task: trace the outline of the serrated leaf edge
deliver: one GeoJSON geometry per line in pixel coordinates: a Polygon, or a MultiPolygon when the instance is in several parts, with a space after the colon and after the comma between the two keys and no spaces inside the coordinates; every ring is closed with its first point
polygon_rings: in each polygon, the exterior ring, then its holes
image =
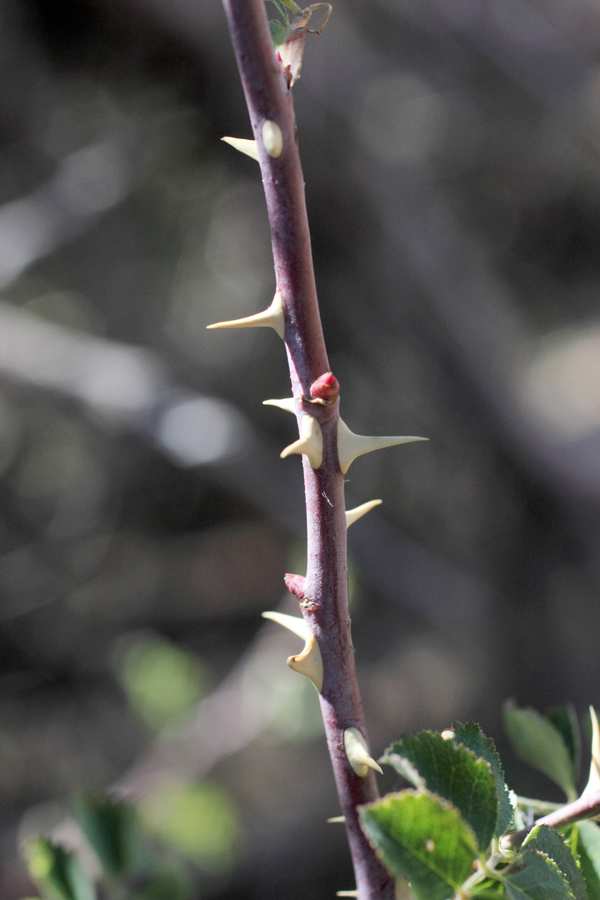
{"type": "MultiPolygon", "coordinates": [[[[399,792],[388,793],[378,800],[358,807],[359,819],[362,830],[377,856],[384,865],[384,854],[368,832],[364,824],[364,813],[383,802],[408,795],[418,797],[424,795],[436,801],[445,809],[451,809],[455,811],[463,826],[473,839],[474,848],[478,848],[478,841],[472,828],[464,819],[457,808],[449,801],[439,795],[425,789],[421,791],[414,789],[406,789],[399,792]]],[[[403,848],[407,850],[416,860],[425,865],[444,882],[454,889],[459,889],[460,885],[451,884],[444,875],[431,865],[432,856],[425,849],[425,855],[422,859],[416,852],[402,844],[403,848]]]]}
{"type": "MultiPolygon", "coordinates": [[[[510,885],[510,880],[505,876],[516,866],[522,865],[527,866],[527,860],[522,858],[528,854],[540,856],[546,860],[558,873],[561,877],[568,892],[568,896],[565,900],[576,900],[565,874],[555,861],[547,854],[540,850],[529,848],[512,862],[510,868],[506,871],[506,875],[498,871],[499,880],[510,885]]],[[[516,884],[517,890],[521,890],[516,884]]]]}
{"type": "MultiPolygon", "coordinates": [[[[438,736],[442,733],[426,729],[422,729],[421,731],[403,736],[388,747],[377,762],[393,765],[393,759],[402,760],[403,767],[408,771],[414,774],[413,786],[421,793],[427,793],[431,796],[440,796],[428,790],[426,784],[425,779],[423,779],[413,763],[399,753],[390,753],[389,751],[398,744],[406,737],[418,737],[424,733],[438,736]]],[[[496,786],[496,779],[490,763],[481,756],[476,756],[475,752],[463,744],[452,740],[453,747],[464,750],[477,762],[483,762],[487,767],[492,777],[494,786],[496,786]]],[[[499,809],[500,805],[496,795],[496,800],[498,807],[496,822],[498,821],[499,809]]],[[[466,821],[459,812],[466,825],[471,828],[466,821]]],[[[401,775],[411,781],[412,779],[404,775],[400,772],[401,775]]],[[[505,781],[504,786],[508,797],[508,792],[505,781]]],[[[479,848],[479,844],[476,838],[476,843],[479,848]]],[[[488,848],[480,848],[485,851],[488,848]]],[[[493,834],[496,835],[495,828],[493,834]]],[[[450,801],[447,802],[454,806],[450,801]]]]}

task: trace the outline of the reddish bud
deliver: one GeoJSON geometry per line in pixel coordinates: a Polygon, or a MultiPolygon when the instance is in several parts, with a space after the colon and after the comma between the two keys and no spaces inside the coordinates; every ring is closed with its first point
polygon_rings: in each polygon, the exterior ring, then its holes
{"type": "Polygon", "coordinates": [[[284,579],[287,589],[300,600],[303,600],[305,596],[305,578],[300,575],[286,573],[284,579]]]}
{"type": "Polygon", "coordinates": [[[314,381],[310,388],[310,393],[312,400],[319,400],[325,403],[330,404],[336,400],[339,394],[339,384],[336,378],[330,371],[322,375],[314,381]]]}

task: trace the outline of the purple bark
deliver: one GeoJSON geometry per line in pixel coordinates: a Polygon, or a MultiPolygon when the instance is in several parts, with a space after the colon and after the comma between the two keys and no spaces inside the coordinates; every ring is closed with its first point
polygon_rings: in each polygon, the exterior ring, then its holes
{"type": "MultiPolygon", "coordinates": [[[[596,791],[583,796],[535,821],[535,825],[546,825],[557,829],[562,828],[570,824],[600,815],[600,791],[596,791]]],[[[510,848],[519,848],[534,826],[532,826],[510,834],[503,840],[510,848]]]]}
{"type": "Polygon", "coordinates": [[[317,471],[312,469],[305,455],[303,461],[307,513],[308,559],[302,613],[318,642],[323,659],[324,679],[320,700],[332,764],[354,866],[359,900],[394,900],[394,882],[376,858],[358,823],[357,806],[377,799],[378,793],[373,771],[360,778],[350,766],[344,748],[344,730],[354,726],[367,736],[355,669],[348,610],[345,506],[343,476],[338,465],[337,444],[339,398],[329,406],[310,401],[310,385],[329,369],[318,306],[305,201],[304,184],[298,151],[293,101],[281,64],[275,57],[263,0],[223,0],[231,37],[257,145],[271,232],[277,286],[284,300],[285,340],[293,394],[297,398],[298,420],[305,412],[318,420],[322,430],[324,447],[323,462],[317,471]],[[262,125],[266,119],[278,123],[283,135],[283,151],[278,158],[270,158],[261,143],[262,125]]]}

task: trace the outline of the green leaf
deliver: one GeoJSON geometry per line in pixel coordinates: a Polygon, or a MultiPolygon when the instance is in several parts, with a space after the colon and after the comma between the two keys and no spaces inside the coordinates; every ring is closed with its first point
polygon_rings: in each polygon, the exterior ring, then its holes
{"type": "Polygon", "coordinates": [[[269,20],[269,24],[272,40],[275,47],[281,46],[285,41],[287,34],[287,27],[277,20],[269,20]]]}
{"type": "Polygon", "coordinates": [[[468,749],[458,746],[451,740],[446,740],[439,734],[424,731],[417,735],[406,736],[385,751],[382,761],[391,765],[418,788],[424,787],[432,793],[440,795],[454,805],[475,833],[481,850],[486,850],[494,833],[498,814],[498,804],[494,779],[489,763],[482,759],[477,760],[475,754],[468,749]]]}
{"type": "Polygon", "coordinates": [[[189,900],[192,896],[192,890],[190,885],[181,873],[166,870],[158,873],[153,876],[140,888],[135,893],[135,900],[189,900]]]}
{"type": "Polygon", "coordinates": [[[581,737],[578,719],[574,708],[572,704],[568,704],[564,706],[551,708],[547,711],[546,716],[562,736],[572,761],[574,774],[576,780],[579,773],[581,748],[581,737]]]}
{"type": "Polygon", "coordinates": [[[533,709],[521,709],[509,701],[504,708],[505,728],[517,754],[521,759],[541,771],[562,788],[570,800],[576,796],[575,783],[575,774],[572,760],[563,736],[549,720],[533,709]]]}
{"type": "Polygon", "coordinates": [[[576,900],[587,900],[585,886],[582,874],[573,855],[571,848],[567,845],[555,830],[545,825],[538,825],[528,835],[523,845],[523,849],[536,850],[553,860],[567,880],[569,886],[576,900]]]}
{"type": "Polygon", "coordinates": [[[270,0],[274,4],[278,11],[284,18],[287,23],[288,20],[288,16],[283,0],[270,0]]]}
{"type": "Polygon", "coordinates": [[[587,890],[588,900],[600,900],[600,827],[590,820],[577,823],[578,835],[578,852],[580,857],[581,869],[587,890]]]}
{"type": "Polygon", "coordinates": [[[554,860],[535,850],[530,849],[524,851],[510,868],[502,872],[502,880],[505,884],[507,895],[511,900],[576,900],[566,878],[554,860]]]}
{"type": "Polygon", "coordinates": [[[54,843],[49,838],[39,837],[28,841],[25,847],[25,853],[31,875],[42,891],[52,900],[95,900],[96,894],[93,884],[81,868],[74,855],[63,847],[54,843]]]}
{"type": "Polygon", "coordinates": [[[83,832],[96,853],[101,864],[106,873],[114,877],[120,877],[134,868],[137,860],[138,840],[137,817],[134,809],[126,804],[101,796],[80,797],[76,804],[76,815],[83,832]]]}
{"type": "Polygon", "coordinates": [[[284,5],[293,12],[295,16],[299,15],[303,10],[292,0],[280,0],[284,5]]]}
{"type": "Polygon", "coordinates": [[[500,759],[493,740],[485,736],[477,723],[470,722],[465,724],[457,723],[453,725],[454,736],[453,740],[457,744],[461,744],[475,754],[476,758],[481,758],[488,763],[495,780],[495,788],[498,805],[497,818],[494,833],[498,836],[503,835],[512,823],[514,811],[510,801],[509,792],[506,786],[500,759]]]}
{"type": "Polygon", "coordinates": [[[359,809],[361,826],[378,855],[393,876],[407,878],[418,900],[449,900],[472,872],[472,866],[478,852],[474,834],[455,808],[448,802],[427,792],[419,793],[411,789],[395,794],[389,794],[380,800],[359,809]]]}

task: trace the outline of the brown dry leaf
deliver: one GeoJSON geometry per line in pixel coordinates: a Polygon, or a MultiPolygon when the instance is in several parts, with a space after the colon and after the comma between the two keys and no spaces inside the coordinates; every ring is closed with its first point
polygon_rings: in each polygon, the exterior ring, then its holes
{"type": "Polygon", "coordinates": [[[284,43],[276,47],[276,52],[286,73],[289,89],[299,79],[302,62],[306,35],[311,33],[320,35],[331,13],[332,9],[330,3],[313,3],[293,19],[289,26],[284,43]],[[321,8],[326,8],[327,11],[319,29],[309,29],[308,24],[313,12],[321,8]]]}

